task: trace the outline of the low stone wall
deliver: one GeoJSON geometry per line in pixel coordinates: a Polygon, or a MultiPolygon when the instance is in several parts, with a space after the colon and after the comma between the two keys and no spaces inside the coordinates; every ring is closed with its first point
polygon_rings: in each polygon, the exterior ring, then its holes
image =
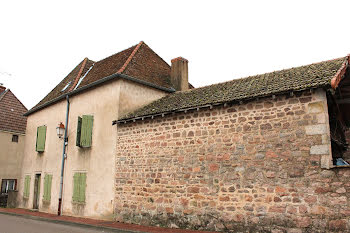
{"type": "Polygon", "coordinates": [[[323,90],[312,92],[297,93],[293,96],[283,95],[242,104],[172,115],[143,121],[118,125],[116,164],[116,181],[115,212],[117,221],[151,225],[232,232],[305,232],[348,231],[350,220],[349,192],[350,188],[350,170],[345,168],[335,170],[323,169],[331,166],[331,154],[326,96],[323,90]]]}

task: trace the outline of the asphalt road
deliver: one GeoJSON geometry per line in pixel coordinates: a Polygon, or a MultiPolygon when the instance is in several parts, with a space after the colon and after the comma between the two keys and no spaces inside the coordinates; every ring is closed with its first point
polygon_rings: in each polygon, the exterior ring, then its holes
{"type": "Polygon", "coordinates": [[[116,232],[124,233],[127,231],[121,231],[104,229],[100,229],[88,227],[72,225],[66,225],[62,223],[56,223],[44,221],[25,218],[25,217],[0,214],[0,232],[3,233],[100,233],[105,232],[103,233],[116,232]]]}

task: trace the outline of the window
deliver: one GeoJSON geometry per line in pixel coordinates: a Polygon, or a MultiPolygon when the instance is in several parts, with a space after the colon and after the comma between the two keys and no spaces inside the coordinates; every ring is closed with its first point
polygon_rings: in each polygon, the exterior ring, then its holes
{"type": "Polygon", "coordinates": [[[44,152],[45,148],[46,132],[46,126],[39,126],[37,129],[37,134],[36,147],[36,151],[39,152],[44,152]]]}
{"type": "Polygon", "coordinates": [[[52,175],[48,174],[46,174],[44,178],[44,188],[43,201],[49,202],[51,199],[51,193],[52,179],[52,175]]]}
{"type": "Polygon", "coordinates": [[[61,91],[62,93],[64,91],[70,86],[71,82],[70,80],[61,91]]]}
{"type": "Polygon", "coordinates": [[[24,188],[23,197],[25,198],[29,198],[30,183],[30,179],[31,179],[30,175],[26,175],[25,178],[24,184],[24,188]]]}
{"type": "Polygon", "coordinates": [[[93,116],[89,115],[83,115],[83,117],[78,117],[77,127],[77,131],[76,146],[83,147],[91,147],[92,141],[92,134],[93,120],[93,116]]]}
{"type": "Polygon", "coordinates": [[[12,135],[12,142],[18,142],[18,135],[12,135]]]}
{"type": "Polygon", "coordinates": [[[1,189],[1,193],[8,193],[9,190],[16,190],[16,179],[4,179],[2,180],[1,189]]]}
{"type": "Polygon", "coordinates": [[[85,198],[86,180],[86,173],[75,173],[73,179],[73,196],[72,198],[73,202],[80,203],[85,203],[85,198]]]}
{"type": "Polygon", "coordinates": [[[93,64],[89,69],[84,75],[84,76],[81,77],[78,82],[74,89],[75,91],[79,86],[80,84],[90,71],[93,67],[95,65],[93,64]]]}

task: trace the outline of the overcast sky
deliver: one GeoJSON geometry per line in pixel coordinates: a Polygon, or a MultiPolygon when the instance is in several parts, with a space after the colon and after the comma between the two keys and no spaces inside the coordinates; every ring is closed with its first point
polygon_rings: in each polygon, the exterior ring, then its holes
{"type": "Polygon", "coordinates": [[[97,61],[138,43],[142,40],[167,62],[176,57],[183,56],[189,60],[189,80],[196,87],[217,83],[251,75],[278,70],[345,56],[350,52],[350,42],[349,17],[350,1],[258,1],[179,1],[101,1],[48,1],[0,1],[0,82],[12,90],[29,110],[49,92],[85,57],[97,61]]]}

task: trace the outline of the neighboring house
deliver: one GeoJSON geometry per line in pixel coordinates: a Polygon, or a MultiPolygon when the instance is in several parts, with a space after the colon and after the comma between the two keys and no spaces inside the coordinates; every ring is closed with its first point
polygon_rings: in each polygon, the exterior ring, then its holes
{"type": "Polygon", "coordinates": [[[346,132],[350,125],[350,78],[349,57],[337,59],[245,78],[180,92],[175,92],[114,120],[114,128],[117,132],[115,166],[116,174],[115,213],[117,221],[145,224],[154,224],[163,226],[236,232],[350,232],[350,166],[345,164],[349,139],[346,132]]]}
{"type": "Polygon", "coordinates": [[[0,176],[1,188],[0,193],[8,193],[9,190],[17,190],[19,180],[21,176],[22,161],[24,156],[24,145],[26,126],[26,118],[22,115],[29,110],[18,100],[11,90],[0,85],[0,156],[0,176]]]}
{"type": "MultiPolygon", "coordinates": [[[[20,207],[38,210],[51,213],[58,213],[59,208],[64,215],[87,216],[97,218],[114,219],[115,195],[115,159],[117,140],[117,129],[111,125],[113,120],[179,89],[193,88],[186,82],[186,86],[182,85],[181,80],[177,80],[178,71],[173,69],[144,43],[140,42],[139,44],[97,62],[85,58],[45,97],[34,107],[25,114],[28,118],[24,161],[21,184],[19,191],[20,207]],[[56,129],[59,125],[67,130],[66,157],[64,166],[61,208],[59,207],[62,160],[64,139],[57,136],[56,129]],[[175,79],[171,81],[171,71],[175,79]]],[[[181,67],[187,64],[184,59],[179,58],[173,62],[181,67]]]]}

